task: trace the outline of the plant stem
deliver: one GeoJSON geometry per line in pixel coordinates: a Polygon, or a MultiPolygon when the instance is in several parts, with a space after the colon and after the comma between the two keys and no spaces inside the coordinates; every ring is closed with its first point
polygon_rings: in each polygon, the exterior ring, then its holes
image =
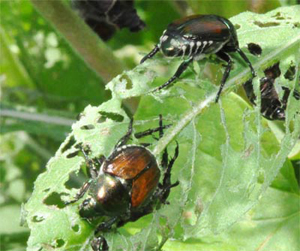
{"type": "Polygon", "coordinates": [[[32,3],[37,10],[61,33],[73,48],[82,58],[90,68],[96,72],[104,81],[106,83],[110,81],[114,77],[122,72],[125,68],[121,62],[114,56],[112,52],[100,38],[89,29],[80,18],[76,15],[74,11],[61,0],[57,0],[53,1],[49,0],[31,0],[32,3]]]}
{"type": "Polygon", "coordinates": [[[52,116],[44,114],[32,113],[19,111],[6,109],[1,109],[0,112],[0,116],[3,117],[17,118],[18,119],[33,121],[38,122],[42,122],[46,124],[54,124],[64,126],[70,126],[77,121],[70,119],[66,118],[57,116],[52,116]]]}

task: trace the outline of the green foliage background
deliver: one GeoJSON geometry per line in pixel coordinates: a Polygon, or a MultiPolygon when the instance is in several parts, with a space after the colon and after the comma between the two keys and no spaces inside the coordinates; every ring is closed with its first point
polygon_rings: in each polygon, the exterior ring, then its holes
{"type": "MultiPolygon", "coordinates": [[[[180,155],[174,166],[172,179],[180,181],[180,186],[173,189],[169,199],[170,204],[137,221],[106,235],[112,250],[299,250],[299,196],[300,134],[299,101],[289,98],[286,122],[272,122],[261,118],[258,106],[253,108],[248,104],[240,85],[250,77],[249,70],[237,55],[233,55],[235,64],[219,105],[213,102],[222,73],[221,62],[213,58],[195,63],[172,88],[155,94],[148,94],[151,89],[165,82],[177,68],[181,60],[168,60],[158,56],[142,65],[138,65],[139,59],[152,48],[169,22],[179,17],[194,13],[212,13],[228,17],[238,27],[237,31],[241,47],[253,63],[259,77],[264,77],[263,70],[280,60],[281,76],[277,83],[299,90],[300,26],[300,8],[292,1],[258,1],[255,5],[248,1],[160,1],[157,9],[157,1],[136,1],[136,8],[141,18],[148,24],[144,31],[132,34],[125,30],[119,31],[108,43],[104,43],[86,27],[70,8],[68,1],[1,1],[0,47],[1,51],[0,67],[1,101],[1,144],[0,175],[1,179],[0,212],[1,250],[58,250],[90,250],[89,241],[93,235],[93,226],[79,218],[77,204],[65,208],[61,203],[74,195],[85,177],[80,170],[84,162],[81,156],[69,157],[74,150],[74,142],[82,142],[91,146],[93,156],[109,155],[113,146],[126,131],[130,115],[135,118],[134,129],[138,131],[157,126],[159,112],[164,115],[165,122],[173,125],[157,143],[151,138],[142,140],[151,142],[154,154],[159,158],[165,146],[173,155],[176,139],[180,146],[180,155]],[[259,44],[264,50],[260,58],[249,54],[246,45],[251,42],[259,44]],[[291,65],[296,65],[295,77],[291,82],[283,77],[291,65]],[[76,116],[80,113],[82,118],[75,123],[76,116]],[[83,44],[89,49],[81,49],[83,44]]],[[[259,81],[257,77],[254,81],[255,93],[259,96],[258,87],[259,81]]]]}

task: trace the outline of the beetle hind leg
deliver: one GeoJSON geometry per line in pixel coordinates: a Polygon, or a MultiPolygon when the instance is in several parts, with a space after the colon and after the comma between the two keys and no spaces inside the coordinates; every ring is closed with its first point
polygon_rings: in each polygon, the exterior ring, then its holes
{"type": "Polygon", "coordinates": [[[219,89],[215,100],[216,104],[218,102],[219,98],[224,87],[226,81],[229,76],[230,70],[231,72],[232,65],[232,61],[229,55],[224,52],[220,51],[215,54],[219,57],[219,58],[227,62],[227,65],[225,71],[223,75],[219,89]]]}
{"type": "Polygon", "coordinates": [[[160,189],[159,194],[158,196],[161,202],[161,203],[166,204],[166,201],[170,193],[171,188],[176,186],[179,185],[179,181],[176,182],[172,184],[171,181],[171,170],[173,166],[175,161],[177,158],[179,154],[179,146],[177,140],[176,142],[177,146],[176,146],[174,155],[170,161],[168,161],[168,155],[167,150],[164,151],[161,164],[162,164],[162,166],[166,168],[162,184],[160,184],[160,189]]]}

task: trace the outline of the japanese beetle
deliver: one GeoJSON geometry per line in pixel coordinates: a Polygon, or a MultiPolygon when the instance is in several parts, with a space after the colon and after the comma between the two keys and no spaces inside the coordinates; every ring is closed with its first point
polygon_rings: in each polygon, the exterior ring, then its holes
{"type": "MultiPolygon", "coordinates": [[[[276,91],[273,85],[273,83],[272,79],[265,77],[260,79],[261,104],[261,113],[266,119],[271,120],[284,120],[285,118],[285,114],[286,104],[288,96],[284,95],[285,98],[281,101],[280,100],[276,91]]],[[[256,105],[256,97],[254,93],[253,85],[252,84],[252,80],[248,80],[243,86],[248,97],[250,101],[253,105],[256,105]]]]}
{"type": "MultiPolygon", "coordinates": [[[[105,216],[106,220],[96,227],[94,240],[90,243],[94,251],[103,251],[108,250],[108,245],[101,232],[108,231],[114,226],[119,227],[130,221],[135,221],[141,217],[150,213],[161,205],[166,203],[171,188],[178,185],[180,183],[171,183],[171,169],[179,153],[178,143],[173,158],[169,161],[167,150],[165,149],[162,157],[161,166],[164,171],[163,183],[159,183],[160,175],[160,170],[156,159],[149,149],[144,146],[136,145],[126,145],[132,134],[132,127],[133,121],[131,120],[126,134],[119,140],[110,156],[106,159],[104,158],[90,159],[86,151],[81,147],[91,178],[81,188],[74,199],[64,203],[68,204],[76,202],[88,192],[87,198],[83,201],[79,207],[79,213],[81,217],[89,221],[105,216]],[[96,165],[101,166],[98,172],[96,165]]],[[[159,127],[135,134],[136,139],[159,132],[159,138],[163,137],[163,129],[169,126],[163,126],[162,119],[160,115],[159,127]]]]}
{"type": "Polygon", "coordinates": [[[232,60],[228,53],[234,52],[238,52],[251,69],[252,76],[255,77],[256,75],[251,63],[245,54],[239,47],[236,31],[232,23],[228,19],[215,15],[193,15],[175,21],[168,25],[167,29],[163,33],[160,39],[160,41],[151,52],[142,58],[141,63],[154,56],[158,51],[162,52],[165,57],[181,57],[186,59],[181,64],[174,75],[165,83],[154,90],[156,91],[166,87],[178,78],[187,68],[189,64],[195,60],[199,60],[210,54],[216,54],[221,59],[227,62],[227,65],[221,81],[220,87],[215,100],[217,102],[230,72],[232,67],[232,60]]]}
{"type": "MultiPolygon", "coordinates": [[[[285,112],[287,105],[287,103],[291,90],[285,87],[281,87],[284,92],[282,98],[280,99],[274,85],[275,79],[279,77],[281,73],[278,62],[270,67],[264,70],[265,75],[266,76],[260,79],[261,104],[261,113],[266,119],[271,120],[285,120],[285,112]]],[[[256,97],[254,93],[254,87],[253,89],[252,78],[245,83],[243,85],[245,91],[247,96],[252,104],[256,106],[256,97]]],[[[294,90],[293,95],[298,101],[300,99],[300,95],[298,91],[294,90]]]]}

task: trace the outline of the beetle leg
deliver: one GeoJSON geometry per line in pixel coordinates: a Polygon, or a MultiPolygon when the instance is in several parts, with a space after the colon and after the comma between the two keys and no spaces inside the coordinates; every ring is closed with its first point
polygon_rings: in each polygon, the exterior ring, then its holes
{"type": "Polygon", "coordinates": [[[168,153],[166,147],[163,153],[161,163],[161,167],[166,170],[168,169],[168,153]]]}
{"type": "Polygon", "coordinates": [[[176,79],[180,77],[182,73],[186,70],[189,65],[193,60],[193,57],[190,58],[186,60],[182,63],[181,64],[178,68],[174,75],[165,83],[162,85],[154,89],[152,92],[158,91],[166,87],[176,80],[176,79]]]}
{"type": "Polygon", "coordinates": [[[93,251],[108,251],[109,249],[106,239],[102,236],[98,236],[100,237],[95,237],[91,243],[91,244],[93,251]]]}
{"type": "MultiPolygon", "coordinates": [[[[170,191],[171,188],[176,186],[180,183],[178,181],[172,184],[171,183],[171,170],[173,166],[173,165],[179,154],[179,146],[177,141],[176,140],[177,147],[176,145],[175,152],[175,153],[171,160],[166,164],[167,166],[167,168],[164,175],[163,182],[161,186],[161,190],[159,195],[158,196],[160,199],[161,203],[166,203],[166,199],[168,198],[170,191]]],[[[168,162],[167,152],[165,151],[163,155],[163,158],[162,163],[164,162],[168,162]],[[163,159],[166,158],[165,160],[163,159]]]]}
{"type": "Polygon", "coordinates": [[[119,219],[117,215],[116,217],[113,217],[109,219],[106,221],[100,223],[97,227],[95,231],[95,235],[96,235],[100,232],[106,231],[111,229],[111,226],[119,219]]]}
{"type": "MultiPolygon", "coordinates": [[[[134,134],[135,138],[139,139],[152,134],[156,132],[160,131],[161,127],[160,129],[160,127],[156,127],[158,128],[149,129],[145,131],[136,133],[134,134]]],[[[169,125],[165,125],[162,127],[162,129],[166,129],[172,126],[171,125],[171,124],[167,124],[169,125]]]]}
{"type": "Polygon", "coordinates": [[[248,65],[250,67],[253,78],[257,75],[256,74],[255,70],[254,70],[252,65],[248,58],[247,57],[244,53],[239,47],[237,50],[237,51],[244,60],[248,65]]]}
{"type": "Polygon", "coordinates": [[[162,114],[159,114],[159,138],[161,139],[162,138],[164,133],[163,130],[164,129],[163,126],[163,119],[162,114]]]}
{"type": "MultiPolygon", "coordinates": [[[[83,153],[87,167],[88,167],[89,175],[90,173],[91,178],[95,179],[98,175],[98,171],[94,164],[93,160],[89,158],[88,154],[87,153],[82,146],[79,146],[82,153],[83,153]]],[[[101,167],[102,162],[100,162],[104,160],[102,159],[104,158],[98,160],[98,161],[101,167]]]]}
{"type": "Polygon", "coordinates": [[[216,53],[217,56],[223,60],[227,62],[227,65],[221,81],[221,82],[216,98],[215,102],[217,103],[226,81],[228,77],[232,67],[232,61],[229,55],[224,52],[220,51],[216,53]]]}
{"type": "Polygon", "coordinates": [[[159,50],[159,46],[157,44],[152,51],[145,56],[144,56],[140,62],[140,64],[141,64],[148,59],[153,57],[159,50]]]}
{"type": "Polygon", "coordinates": [[[65,201],[64,204],[67,205],[71,204],[76,202],[83,197],[89,188],[91,183],[91,180],[90,180],[86,182],[85,182],[78,192],[75,196],[75,198],[73,200],[69,201],[65,201]]]}
{"type": "Polygon", "coordinates": [[[128,140],[129,140],[132,133],[133,119],[131,119],[128,127],[127,133],[119,140],[115,146],[114,150],[115,149],[116,149],[121,146],[126,144],[128,140]]]}
{"type": "Polygon", "coordinates": [[[163,129],[169,128],[171,125],[172,124],[164,125],[163,126],[163,121],[161,113],[159,116],[159,127],[151,129],[149,129],[145,131],[137,133],[134,134],[135,138],[141,138],[152,134],[156,132],[159,132],[159,139],[158,139],[155,137],[153,137],[157,140],[159,140],[161,137],[162,139],[163,133],[163,129]]]}

